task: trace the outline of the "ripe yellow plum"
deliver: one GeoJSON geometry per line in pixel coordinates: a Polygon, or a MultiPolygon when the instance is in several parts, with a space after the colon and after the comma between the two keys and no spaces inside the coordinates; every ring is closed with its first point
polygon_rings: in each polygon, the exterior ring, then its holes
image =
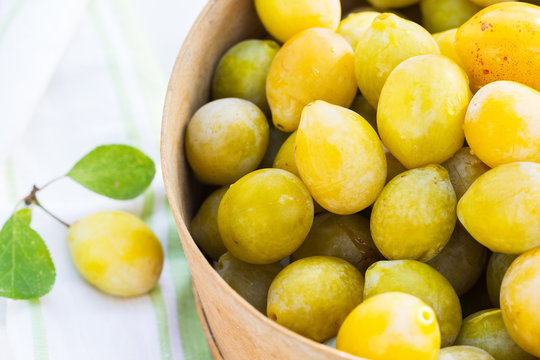
{"type": "Polygon", "coordinates": [[[135,296],[147,293],[155,286],[159,279],[163,264],[163,252],[160,242],[150,228],[141,220],[133,215],[119,211],[103,211],[88,216],[79,220],[69,229],[68,236],[69,249],[74,263],[81,274],[87,281],[99,289],[107,293],[118,296],[135,296]]]}
{"type": "Polygon", "coordinates": [[[439,54],[438,45],[429,32],[417,24],[390,13],[383,13],[375,18],[366,32],[363,41],[359,42],[355,50],[355,73],[358,86],[363,95],[373,107],[377,108],[381,91],[388,77],[394,68],[407,59],[414,56],[426,54],[439,54]]]}
{"type": "Polygon", "coordinates": [[[364,280],[362,275],[356,268],[346,261],[335,257],[321,256],[313,256],[293,262],[280,272],[273,281],[269,289],[267,313],[269,318],[286,327],[316,341],[323,342],[337,335],[340,326],[345,318],[362,300],[362,295],[364,280]]]}
{"type": "Polygon", "coordinates": [[[297,132],[295,131],[287,138],[280,148],[274,160],[273,167],[289,171],[297,176],[300,176],[296,165],[295,154],[295,150],[296,138],[297,132]]]}
{"type": "Polygon", "coordinates": [[[398,65],[388,78],[382,90],[377,113],[378,130],[383,143],[404,166],[410,169],[433,163],[441,163],[447,160],[463,146],[464,137],[463,124],[468,105],[472,96],[466,74],[460,67],[446,57],[439,55],[425,55],[411,58],[398,65]]]}
{"type": "Polygon", "coordinates": [[[364,39],[365,33],[371,24],[374,18],[381,14],[375,11],[361,11],[359,12],[352,13],[342,20],[337,30],[337,32],[341,35],[348,41],[354,51],[358,42],[365,40],[364,39]]]}
{"type": "Polygon", "coordinates": [[[433,309],[417,298],[408,294],[397,292],[391,292],[378,295],[368,299],[354,309],[346,318],[338,333],[336,349],[367,359],[388,360],[436,360],[441,340],[437,319],[433,309]]]}
{"type": "Polygon", "coordinates": [[[457,51],[464,64],[466,71],[470,78],[472,86],[476,90],[491,82],[501,80],[508,80],[518,82],[540,91],[540,33],[537,29],[540,21],[540,7],[520,2],[503,2],[485,8],[460,27],[456,36],[457,51]]]}
{"type": "Polygon", "coordinates": [[[302,110],[306,105],[315,100],[323,100],[333,104],[348,107],[353,101],[357,91],[354,75],[354,58],[352,49],[345,39],[331,30],[320,28],[312,28],[297,34],[284,44],[275,57],[270,67],[266,85],[267,98],[272,114],[272,119],[275,126],[282,131],[289,132],[296,130],[300,120],[302,110]]]}
{"type": "Polygon", "coordinates": [[[490,167],[494,167],[502,164],[519,161],[527,161],[540,162],[540,92],[516,82],[504,81],[496,81],[485,86],[476,93],[471,102],[467,112],[464,124],[465,135],[468,143],[476,156],[490,167]]]}
{"type": "Polygon", "coordinates": [[[529,162],[518,162],[499,166],[490,170],[478,178],[460,200],[457,207],[457,214],[460,221],[474,238],[492,251],[507,254],[519,254],[531,249],[540,245],[540,164],[529,162]]]}
{"type": "Polygon", "coordinates": [[[397,176],[387,184],[373,206],[370,223],[372,236],[375,244],[381,253],[388,259],[416,259],[422,261],[426,261],[432,258],[442,250],[452,235],[456,221],[456,196],[449,179],[447,171],[439,165],[430,165],[425,167],[407,171],[397,176]]]}
{"type": "Polygon", "coordinates": [[[225,246],[233,256],[240,260],[254,264],[269,264],[279,261],[294,252],[302,243],[307,235],[312,224],[314,214],[312,198],[301,180],[290,172],[279,169],[261,169],[248,174],[235,183],[231,185],[221,201],[218,211],[218,228],[225,246]]]}
{"type": "Polygon", "coordinates": [[[268,145],[269,126],[264,114],[257,106],[247,100],[232,98],[226,98],[213,101],[202,106],[192,117],[187,128],[185,138],[185,150],[187,159],[197,178],[204,183],[216,185],[229,185],[256,168],[262,160],[268,145]]]}
{"type": "Polygon", "coordinates": [[[448,346],[453,344],[459,332],[462,321],[462,316],[459,298],[452,286],[440,273],[430,266],[414,260],[394,260],[392,261],[379,261],[372,265],[366,272],[365,277],[364,298],[368,299],[381,293],[394,292],[403,292],[418,297],[433,309],[437,317],[441,333],[441,346],[448,346]]]}
{"type": "Polygon", "coordinates": [[[273,36],[281,42],[285,42],[296,34],[304,30],[315,27],[319,27],[326,28],[330,30],[336,30],[339,24],[341,16],[341,4],[339,0],[297,0],[293,1],[271,0],[255,0],[255,5],[257,13],[267,31],[273,36]]]}
{"type": "Polygon", "coordinates": [[[304,108],[296,140],[296,164],[301,177],[315,200],[325,209],[340,215],[346,215],[355,213],[367,207],[373,203],[382,189],[386,179],[386,162],[383,147],[375,131],[367,121],[353,111],[321,101],[315,101],[304,108]]]}
{"type": "Polygon", "coordinates": [[[503,279],[500,298],[503,319],[510,335],[515,342],[522,348],[531,354],[540,357],[540,343],[539,339],[540,329],[540,313],[538,310],[540,307],[540,248],[536,248],[525,253],[518,257],[512,264],[506,273],[503,279]]]}

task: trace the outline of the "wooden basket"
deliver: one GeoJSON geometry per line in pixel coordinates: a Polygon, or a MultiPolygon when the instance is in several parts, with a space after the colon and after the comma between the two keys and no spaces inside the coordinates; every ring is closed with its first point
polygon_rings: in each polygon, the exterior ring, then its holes
{"type": "MultiPolygon", "coordinates": [[[[265,37],[265,33],[256,15],[253,4],[254,0],[210,0],[194,25],[179,54],[171,76],[165,103],[162,127],[161,152],[163,174],[167,193],[183,246],[192,274],[196,297],[199,304],[199,315],[214,357],[227,360],[288,359],[332,360],[337,359],[359,359],[303,337],[277,324],[260,313],[236,293],[215,271],[200,251],[190,235],[187,226],[200,203],[201,189],[194,179],[184,157],[184,134],[187,123],[194,112],[209,100],[213,71],[222,54],[232,45],[244,39],[265,37]]],[[[343,1],[344,8],[351,8],[343,1]]],[[[359,1],[351,1],[357,5],[359,1]]]]}

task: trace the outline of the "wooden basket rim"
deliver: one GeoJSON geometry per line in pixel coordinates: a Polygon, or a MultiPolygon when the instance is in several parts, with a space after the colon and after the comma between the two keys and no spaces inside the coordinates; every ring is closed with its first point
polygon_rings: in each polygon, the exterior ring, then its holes
{"type": "MultiPolygon", "coordinates": [[[[280,332],[293,339],[329,355],[338,356],[345,360],[368,360],[370,359],[361,358],[338,350],[300,335],[288,329],[265,316],[257,310],[228,285],[207,260],[195,243],[181,214],[183,207],[179,200],[171,196],[171,185],[168,179],[172,176],[176,176],[178,174],[172,174],[166,155],[165,145],[167,136],[166,130],[171,117],[170,113],[171,105],[173,101],[174,93],[173,89],[184,58],[188,50],[189,46],[193,41],[198,28],[214,7],[216,0],[209,0],[195,21],[183,43],[175,61],[168,86],[164,104],[161,128],[160,153],[162,171],[162,175],[167,196],[176,225],[179,232],[181,243],[184,248],[194,248],[195,252],[193,255],[200,259],[204,266],[203,271],[209,272],[220,288],[235,300],[243,305],[244,310],[255,316],[260,321],[264,322],[276,331],[280,332]]],[[[183,147],[183,138],[181,144],[183,147]]]]}

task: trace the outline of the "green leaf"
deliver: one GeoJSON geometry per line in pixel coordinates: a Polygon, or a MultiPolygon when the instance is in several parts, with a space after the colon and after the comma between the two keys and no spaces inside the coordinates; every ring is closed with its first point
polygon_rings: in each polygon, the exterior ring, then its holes
{"type": "Polygon", "coordinates": [[[122,200],[132,199],[140,195],[150,184],[155,174],[155,166],[152,160],[147,156],[136,148],[125,145],[105,145],[100,146],[93,150],[85,156],[71,169],[67,175],[90,190],[113,199],[122,200]]]}
{"type": "Polygon", "coordinates": [[[0,233],[0,296],[16,299],[27,299],[40,297],[48,293],[52,289],[55,279],[55,268],[51,258],[47,247],[41,238],[26,222],[28,217],[15,214],[5,223],[0,233]]]}
{"type": "Polygon", "coordinates": [[[29,208],[23,208],[15,213],[15,215],[22,219],[27,225],[30,225],[32,217],[32,210],[29,208]]]}

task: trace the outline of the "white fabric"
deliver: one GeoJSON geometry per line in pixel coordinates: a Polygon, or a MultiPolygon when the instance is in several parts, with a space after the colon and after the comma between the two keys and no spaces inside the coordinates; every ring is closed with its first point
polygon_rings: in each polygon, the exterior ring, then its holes
{"type": "MultiPolygon", "coordinates": [[[[159,167],[159,132],[162,106],[168,78],[182,41],[206,1],[197,0],[0,0],[0,223],[8,218],[16,202],[30,191],[33,184],[41,185],[49,180],[67,172],[80,157],[99,144],[128,143],[138,147],[150,155],[159,167]]],[[[165,263],[159,285],[161,293],[130,299],[120,299],[100,293],[83,280],[72,264],[66,244],[66,228],[35,208],[31,225],[47,243],[56,266],[57,278],[53,290],[39,301],[17,301],[0,299],[0,359],[18,360],[37,359],[62,360],[185,359],[179,321],[182,317],[169,256],[165,263]]],[[[140,215],[145,197],[126,202],[113,201],[92,193],[68,179],[63,179],[38,195],[41,203],[69,224],[84,216],[100,210],[121,209],[140,215]]],[[[166,249],[170,216],[167,210],[161,175],[159,169],[146,201],[153,201],[153,213],[148,221],[166,249]]]]}

